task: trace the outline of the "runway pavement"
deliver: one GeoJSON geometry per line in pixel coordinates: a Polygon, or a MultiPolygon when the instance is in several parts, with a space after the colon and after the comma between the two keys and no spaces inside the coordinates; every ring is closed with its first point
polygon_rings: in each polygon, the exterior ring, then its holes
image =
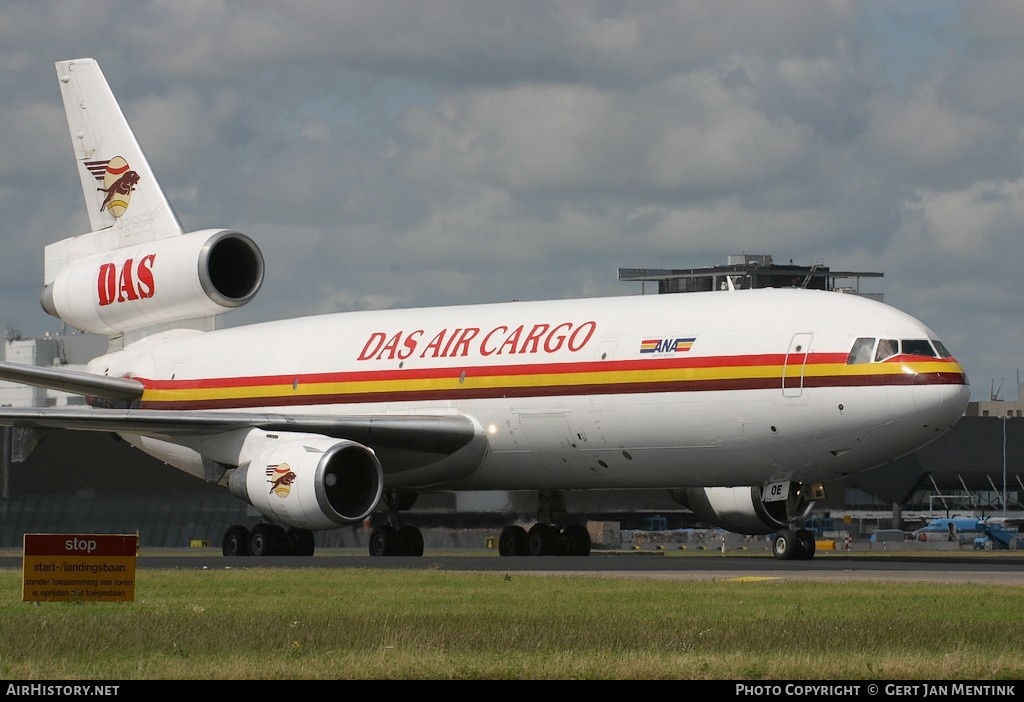
{"type": "MultiPolygon", "coordinates": [[[[920,581],[960,583],[990,583],[1024,586],[1024,552],[859,555],[820,554],[808,561],[779,561],[769,555],[707,554],[675,555],[659,552],[596,552],[588,557],[499,557],[495,552],[467,550],[463,553],[450,551],[432,553],[428,550],[423,557],[371,557],[355,549],[329,549],[310,557],[225,557],[215,548],[172,550],[142,550],[136,561],[137,570],[158,569],[325,568],[410,568],[474,572],[528,573],[573,576],[627,577],[693,580],[778,579],[836,581],[920,581]]],[[[5,552],[0,558],[0,568],[22,568],[22,558],[18,552],[5,552]]]]}

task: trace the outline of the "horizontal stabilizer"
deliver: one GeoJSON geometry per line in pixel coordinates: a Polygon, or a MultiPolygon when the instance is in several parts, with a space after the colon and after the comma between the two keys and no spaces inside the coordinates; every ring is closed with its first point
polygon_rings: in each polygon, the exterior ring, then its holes
{"type": "Polygon", "coordinates": [[[140,399],[144,389],[141,383],[132,379],[107,377],[85,372],[53,367],[45,367],[7,362],[0,362],[0,380],[18,383],[92,397],[125,403],[140,399]]]}

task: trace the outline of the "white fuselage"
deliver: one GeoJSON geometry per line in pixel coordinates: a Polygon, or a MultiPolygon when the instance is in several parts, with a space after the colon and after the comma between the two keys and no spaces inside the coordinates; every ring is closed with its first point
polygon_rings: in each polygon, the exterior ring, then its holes
{"type": "MultiPolygon", "coordinates": [[[[142,407],[257,411],[308,414],[462,414],[478,424],[479,442],[450,458],[445,481],[432,472],[429,486],[445,489],[605,489],[757,485],[773,479],[824,480],[867,470],[909,453],[938,437],[962,415],[968,400],[967,380],[954,358],[908,359],[881,364],[849,365],[845,360],[856,338],[936,339],[936,335],[916,319],[884,304],[853,295],[800,289],[768,289],[340,313],[165,338],[153,337],[93,361],[92,372],[141,379],[147,386],[142,407]]],[[[217,453],[208,443],[178,441],[183,447],[127,434],[133,444],[187,471],[199,473],[193,452],[217,453]]],[[[389,474],[385,465],[385,485],[418,486],[415,472],[389,474]]],[[[234,452],[237,463],[246,461],[245,450],[220,448],[234,452]]]]}

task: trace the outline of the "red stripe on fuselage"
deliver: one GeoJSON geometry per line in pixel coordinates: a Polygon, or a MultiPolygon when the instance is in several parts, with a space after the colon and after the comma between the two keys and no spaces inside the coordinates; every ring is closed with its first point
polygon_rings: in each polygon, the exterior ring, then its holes
{"type": "MultiPolygon", "coordinates": [[[[755,355],[685,358],[675,357],[632,359],[621,361],[602,361],[479,366],[473,365],[426,368],[346,371],[323,373],[302,373],[239,377],[172,380],[151,380],[134,377],[147,387],[157,390],[192,390],[283,385],[329,383],[428,379],[447,378],[464,371],[475,376],[497,376],[514,377],[528,375],[557,375],[585,373],[651,371],[668,369],[733,368],[756,366],[780,366],[785,362],[786,354],[759,354],[755,355]]],[[[806,364],[845,363],[846,354],[812,354],[808,355],[806,364]]]]}
{"type": "MultiPolygon", "coordinates": [[[[782,379],[778,376],[747,378],[620,382],[518,387],[461,387],[453,389],[421,390],[398,390],[377,392],[283,395],[236,398],[194,399],[142,402],[142,407],[182,410],[205,409],[232,409],[283,406],[455,400],[623,394],[639,394],[782,389],[782,379]]],[[[962,385],[966,382],[962,373],[934,373],[912,374],[903,373],[887,375],[825,376],[803,378],[802,388],[937,385],[962,385]]],[[[796,386],[795,379],[789,379],[791,389],[796,386]]]]}

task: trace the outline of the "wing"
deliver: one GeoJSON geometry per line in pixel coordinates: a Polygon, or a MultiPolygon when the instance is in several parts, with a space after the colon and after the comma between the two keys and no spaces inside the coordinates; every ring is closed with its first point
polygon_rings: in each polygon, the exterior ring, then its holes
{"type": "MultiPolygon", "coordinates": [[[[80,408],[0,408],[0,426],[50,430],[60,429],[147,435],[173,441],[175,437],[209,435],[249,428],[267,431],[312,433],[361,443],[380,454],[384,472],[397,472],[431,463],[454,453],[470,443],[476,434],[476,423],[462,415],[318,415],[234,412],[80,408]]],[[[126,406],[142,396],[143,385],[137,381],[57,368],[46,368],[0,361],[0,379],[102,398],[117,406],[126,406]]]]}
{"type": "Polygon", "coordinates": [[[396,472],[431,463],[454,453],[471,442],[476,434],[475,423],[461,415],[359,415],[350,416],[150,410],[132,410],[69,408],[0,408],[0,426],[42,429],[61,429],[134,434],[169,438],[214,434],[248,428],[270,431],[311,433],[359,442],[380,454],[384,473],[396,472]]]}

